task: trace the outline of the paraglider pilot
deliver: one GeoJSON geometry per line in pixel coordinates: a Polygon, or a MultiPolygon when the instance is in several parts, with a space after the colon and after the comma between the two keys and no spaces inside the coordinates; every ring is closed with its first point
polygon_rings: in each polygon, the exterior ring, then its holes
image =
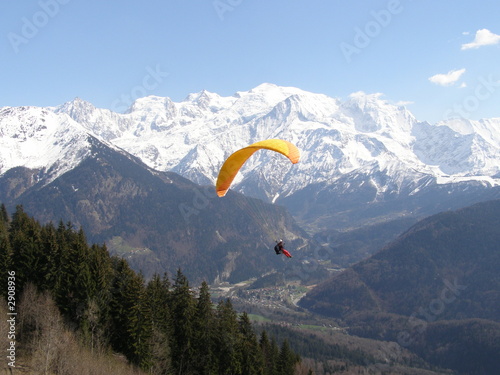
{"type": "Polygon", "coordinates": [[[292,256],[285,248],[284,250],[284,244],[283,240],[280,239],[277,243],[274,249],[277,255],[281,254],[282,253],[289,258],[293,257],[292,256]]]}

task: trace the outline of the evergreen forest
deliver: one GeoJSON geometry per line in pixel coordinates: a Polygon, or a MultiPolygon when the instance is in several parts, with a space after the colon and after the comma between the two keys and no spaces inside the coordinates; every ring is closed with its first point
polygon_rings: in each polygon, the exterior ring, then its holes
{"type": "MultiPolygon", "coordinates": [[[[286,375],[295,373],[301,361],[286,339],[279,342],[264,330],[257,334],[246,313],[237,313],[230,300],[212,301],[207,282],[194,289],[180,268],[171,280],[167,274],[155,275],[148,280],[131,269],[126,260],[109,255],[106,245],[88,244],[84,231],[73,227],[72,223],[46,224],[42,225],[18,206],[11,218],[3,204],[0,211],[0,268],[5,281],[9,275],[14,275],[15,293],[10,294],[16,313],[16,366],[32,373],[71,374],[102,373],[104,366],[94,372],[81,369],[87,354],[99,366],[98,358],[111,358],[126,370],[116,370],[116,373],[181,374],[255,374],[286,375]],[[73,346],[78,354],[71,356],[65,351],[73,346]]],[[[0,290],[4,298],[8,298],[8,290],[6,286],[0,290]]],[[[8,304],[3,301],[2,313],[8,304]]],[[[2,332],[2,338],[8,336],[2,332]]]]}

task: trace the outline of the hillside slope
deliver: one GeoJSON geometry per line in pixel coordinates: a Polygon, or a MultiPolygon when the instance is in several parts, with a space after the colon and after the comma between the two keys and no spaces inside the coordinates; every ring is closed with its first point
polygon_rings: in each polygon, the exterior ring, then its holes
{"type": "Polygon", "coordinates": [[[20,167],[0,177],[0,199],[12,210],[16,204],[21,204],[40,222],[70,222],[76,227],[82,226],[92,242],[105,242],[111,251],[127,258],[136,270],[142,270],[147,277],[154,272],[173,274],[179,267],[194,281],[206,280],[210,282],[227,280],[237,282],[285,266],[281,259],[275,255],[272,249],[276,237],[286,235],[290,243],[307,249],[308,237],[294,222],[284,208],[272,205],[231,192],[225,198],[217,198],[213,186],[200,186],[174,173],[153,171],[137,159],[107,146],[94,138],[90,140],[92,154],[78,165],[46,185],[32,183],[35,171],[20,167]]]}
{"type": "Polygon", "coordinates": [[[428,306],[432,300],[441,298],[449,302],[439,315],[439,319],[483,318],[499,321],[500,279],[498,272],[500,265],[500,200],[496,200],[477,204],[473,206],[455,211],[438,214],[421,221],[385,248],[367,260],[361,261],[344,272],[319,285],[301,301],[301,305],[315,311],[328,315],[341,318],[353,313],[366,310],[409,316],[428,306]]]}
{"type": "Polygon", "coordinates": [[[352,334],[382,340],[395,341],[412,351],[428,362],[440,367],[453,369],[457,374],[494,374],[500,367],[500,360],[497,354],[500,350],[500,257],[500,200],[481,203],[452,212],[446,212],[432,216],[416,224],[403,235],[373,256],[356,264],[314,288],[300,302],[300,306],[318,313],[343,320],[352,334]]]}

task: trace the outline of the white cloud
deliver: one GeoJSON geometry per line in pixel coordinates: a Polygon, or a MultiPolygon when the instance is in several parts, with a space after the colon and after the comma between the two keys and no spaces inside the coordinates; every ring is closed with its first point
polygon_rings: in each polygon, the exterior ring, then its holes
{"type": "Polygon", "coordinates": [[[481,29],[476,32],[474,41],[470,43],[463,44],[460,49],[464,50],[474,48],[478,48],[482,46],[498,44],[500,41],[500,35],[495,34],[487,29],[481,29]]]}
{"type": "Polygon", "coordinates": [[[452,70],[445,74],[437,74],[429,78],[429,81],[436,84],[444,86],[448,86],[453,85],[456,81],[460,80],[459,79],[466,70],[465,68],[457,70],[452,70]]]}

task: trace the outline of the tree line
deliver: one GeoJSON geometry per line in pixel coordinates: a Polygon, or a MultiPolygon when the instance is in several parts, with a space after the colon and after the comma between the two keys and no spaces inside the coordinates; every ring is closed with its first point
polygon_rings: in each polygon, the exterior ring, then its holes
{"type": "MultiPolygon", "coordinates": [[[[264,330],[258,337],[246,313],[239,314],[233,307],[230,299],[214,303],[211,298],[208,284],[204,281],[196,291],[179,268],[172,281],[165,275],[156,274],[147,282],[142,274],[131,269],[125,259],[109,255],[106,245],[88,244],[83,229],[76,230],[71,223],[59,222],[57,227],[52,223],[42,225],[24,212],[23,207],[18,205],[11,219],[5,207],[0,205],[0,270],[5,277],[9,271],[16,271],[16,294],[21,296],[24,288],[31,284],[35,285],[38,291],[49,293],[63,317],[66,326],[76,332],[81,342],[93,352],[104,352],[109,351],[122,353],[130,363],[152,374],[251,374],[284,375],[292,374],[301,357],[292,351],[286,339],[280,344],[264,330]]],[[[5,298],[8,290],[5,286],[0,291],[5,298]]],[[[26,338],[34,332],[21,332],[26,338]]]]}

